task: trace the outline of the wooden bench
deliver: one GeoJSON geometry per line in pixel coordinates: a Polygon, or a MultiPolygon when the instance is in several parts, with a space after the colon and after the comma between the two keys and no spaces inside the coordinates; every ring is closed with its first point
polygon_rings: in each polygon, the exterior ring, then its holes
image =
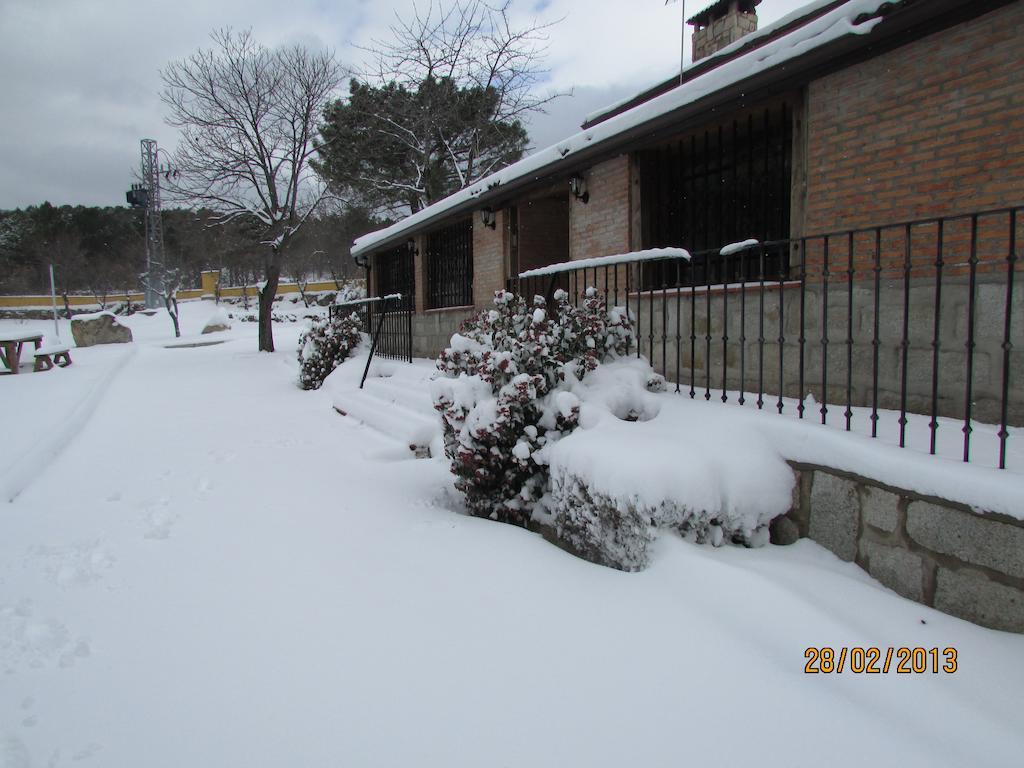
{"type": "Polygon", "coordinates": [[[48,370],[57,365],[63,368],[72,364],[68,346],[60,344],[52,344],[40,347],[34,351],[35,362],[34,371],[38,372],[48,370]]]}

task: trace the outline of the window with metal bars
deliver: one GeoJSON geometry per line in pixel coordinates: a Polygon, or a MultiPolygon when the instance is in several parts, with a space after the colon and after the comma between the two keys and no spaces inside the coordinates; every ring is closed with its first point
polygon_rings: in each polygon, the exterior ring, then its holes
{"type": "Polygon", "coordinates": [[[415,278],[414,255],[409,245],[403,245],[379,254],[376,257],[378,296],[385,296],[398,293],[402,295],[401,309],[415,310],[415,278]]]}
{"type": "MultiPolygon", "coordinates": [[[[641,219],[643,248],[684,247],[694,254],[748,239],[767,241],[789,238],[792,158],[792,109],[784,102],[773,106],[751,111],[637,154],[641,191],[641,219]]],[[[761,256],[752,251],[725,259],[712,257],[695,259],[692,266],[685,263],[652,263],[643,270],[643,288],[697,284],[718,284],[759,278],[761,270],[761,256]]],[[[764,279],[777,280],[788,275],[788,250],[771,248],[765,254],[764,279]]]]}
{"type": "Polygon", "coordinates": [[[466,219],[455,224],[429,234],[426,239],[427,303],[429,308],[467,306],[473,304],[473,252],[472,219],[466,219]]]}

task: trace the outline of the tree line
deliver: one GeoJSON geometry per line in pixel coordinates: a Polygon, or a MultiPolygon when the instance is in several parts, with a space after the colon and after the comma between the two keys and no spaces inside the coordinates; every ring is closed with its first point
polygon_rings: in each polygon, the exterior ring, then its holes
{"type": "MultiPolygon", "coordinates": [[[[274,351],[271,310],[280,279],[305,273],[340,274],[347,268],[351,240],[432,203],[521,158],[529,141],[523,118],[542,109],[556,94],[539,95],[548,25],[538,22],[516,24],[509,0],[425,0],[394,21],[388,36],[364,49],[367,59],[360,72],[343,66],[332,52],[292,45],[268,49],[245,30],[221,29],[211,33],[211,45],[161,69],[166,122],[180,131],[162,198],[181,208],[164,214],[166,265],[177,281],[206,267],[226,267],[234,281],[259,282],[259,349],[274,351]]],[[[0,290],[39,288],[46,262],[57,260],[66,285],[98,293],[130,283],[144,257],[141,216],[126,209],[58,209],[45,205],[0,215],[0,259],[7,259],[0,290]]]]}
{"type": "MultiPolygon", "coordinates": [[[[126,207],[58,206],[46,203],[17,210],[0,210],[0,294],[48,294],[50,290],[49,266],[53,266],[57,295],[91,294],[101,306],[141,289],[140,276],[146,268],[144,212],[126,207]]],[[[220,224],[214,211],[173,208],[162,211],[165,259],[182,273],[182,287],[199,287],[201,271],[220,268],[224,285],[252,285],[263,278],[253,224],[243,219],[220,224]]],[[[333,212],[323,212],[310,219],[292,244],[285,272],[286,278],[302,283],[318,279],[342,281],[363,276],[350,257],[351,240],[386,223],[363,208],[349,207],[333,212]]]]}

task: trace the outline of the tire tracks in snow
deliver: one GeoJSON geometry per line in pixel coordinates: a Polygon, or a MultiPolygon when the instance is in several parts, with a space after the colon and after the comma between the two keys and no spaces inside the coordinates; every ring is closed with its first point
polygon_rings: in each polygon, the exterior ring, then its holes
{"type": "Polygon", "coordinates": [[[61,427],[36,442],[29,450],[13,463],[0,479],[0,498],[9,503],[13,502],[74,440],[82,431],[102,401],[115,378],[137,354],[138,348],[132,344],[127,351],[112,365],[108,371],[94,382],[84,397],[80,399],[65,419],[61,427]]]}

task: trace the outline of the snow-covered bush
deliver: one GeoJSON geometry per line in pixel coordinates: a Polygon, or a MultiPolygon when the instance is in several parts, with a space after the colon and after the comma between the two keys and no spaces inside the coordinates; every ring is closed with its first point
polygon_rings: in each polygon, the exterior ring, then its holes
{"type": "Polygon", "coordinates": [[[579,401],[570,389],[605,359],[626,354],[632,342],[632,328],[623,308],[607,308],[604,298],[591,288],[580,307],[571,305],[564,290],[555,293],[556,312],[549,314],[544,299],[536,297],[531,308],[523,298],[501,290],[495,294],[494,307],[467,321],[439,357],[438,368],[446,375],[434,384],[434,404],[443,417],[445,448],[457,483],[472,513],[525,526],[548,487],[545,448],[576,429],[579,418],[579,401]]]}
{"type": "Polygon", "coordinates": [[[648,564],[648,545],[655,540],[657,529],[673,529],[688,540],[717,547],[727,542],[754,547],[765,545],[769,539],[768,525],[746,515],[726,515],[717,510],[696,509],[688,506],[685,499],[649,501],[644,499],[642,494],[608,494],[595,489],[590,481],[572,474],[552,472],[551,490],[545,499],[557,537],[568,549],[590,561],[628,571],[640,570],[648,564]]]}
{"type": "Polygon", "coordinates": [[[543,499],[543,521],[565,548],[589,560],[625,570],[638,570],[647,564],[649,546],[661,529],[676,532],[691,541],[718,546],[728,543],[756,547],[768,542],[768,527],[772,519],[788,510],[792,502],[793,472],[764,435],[749,428],[744,410],[720,407],[664,393],[665,383],[644,360],[633,357],[606,363],[572,389],[580,403],[580,428],[546,451],[550,487],[543,499]]]}
{"type": "Polygon", "coordinates": [[[325,378],[354,351],[360,342],[361,337],[359,316],[355,313],[342,317],[316,321],[311,328],[300,335],[298,346],[298,358],[300,365],[299,386],[307,390],[320,388],[325,378]]]}

